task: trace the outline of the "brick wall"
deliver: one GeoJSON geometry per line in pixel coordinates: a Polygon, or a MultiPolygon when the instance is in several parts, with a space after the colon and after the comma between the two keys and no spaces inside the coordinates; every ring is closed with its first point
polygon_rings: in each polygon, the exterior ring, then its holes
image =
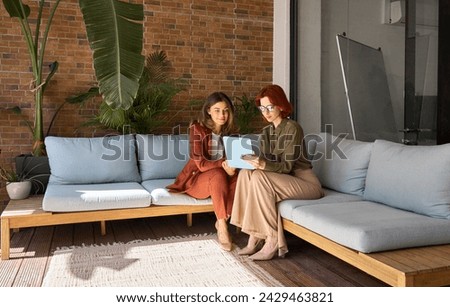
{"type": "MultiPolygon", "coordinates": [[[[133,2],[143,3],[145,11],[144,34],[144,56],[156,50],[164,50],[173,66],[173,76],[188,79],[188,89],[175,97],[173,110],[177,110],[193,99],[203,99],[210,93],[217,90],[224,91],[230,96],[255,95],[260,88],[272,81],[273,0],[145,0],[133,2]]],[[[31,152],[31,135],[18,116],[5,110],[18,104],[32,121],[33,96],[29,89],[31,80],[30,65],[28,54],[17,20],[11,19],[1,3],[0,19],[0,165],[10,165],[14,155],[31,152]]],[[[49,37],[45,61],[50,63],[56,60],[60,65],[58,71],[47,88],[44,100],[44,119],[46,128],[56,109],[69,95],[86,90],[95,83],[91,58],[91,52],[86,39],[85,29],[79,9],[77,0],[63,0],[59,5],[49,37]]],[[[65,105],[59,114],[49,134],[61,136],[85,136],[102,135],[106,132],[80,127],[84,122],[97,112],[99,101],[92,101],[82,108],[71,105],[65,105]]],[[[172,127],[179,125],[184,132],[190,120],[198,115],[198,109],[188,108],[159,129],[158,133],[170,133],[172,127]]],[[[32,15],[36,10],[36,1],[23,1],[32,8],[32,15]]],[[[7,198],[3,184],[0,190],[0,201],[7,198]]],[[[258,120],[254,125],[263,125],[258,120]]]]}

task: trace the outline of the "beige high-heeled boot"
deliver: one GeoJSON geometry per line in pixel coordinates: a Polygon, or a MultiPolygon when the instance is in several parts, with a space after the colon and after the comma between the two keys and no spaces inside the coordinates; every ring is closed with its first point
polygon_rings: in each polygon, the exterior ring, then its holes
{"type": "Polygon", "coordinates": [[[242,249],[238,252],[238,255],[251,255],[255,253],[262,248],[262,244],[263,240],[250,235],[247,246],[242,249]]]}
{"type": "Polygon", "coordinates": [[[228,231],[227,225],[225,219],[221,220],[222,221],[217,220],[215,224],[216,229],[219,243],[222,249],[226,251],[231,251],[232,249],[232,242],[231,237],[228,231]]]}
{"type": "MultiPolygon", "coordinates": [[[[271,260],[277,254],[278,250],[278,242],[276,238],[267,238],[265,243],[262,249],[258,252],[249,257],[249,259],[257,261],[264,260],[271,260]]],[[[284,258],[284,254],[279,257],[284,258]]]]}

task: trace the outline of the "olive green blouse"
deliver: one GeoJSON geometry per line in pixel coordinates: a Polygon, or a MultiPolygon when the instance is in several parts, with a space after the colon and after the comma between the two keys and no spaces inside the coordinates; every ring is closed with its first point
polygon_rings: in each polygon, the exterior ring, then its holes
{"type": "Polygon", "coordinates": [[[265,170],[275,172],[289,174],[293,175],[296,170],[302,170],[312,168],[310,161],[306,157],[306,147],[303,141],[304,135],[303,130],[299,123],[290,119],[284,118],[280,124],[275,128],[273,124],[264,127],[261,136],[261,156],[266,162],[265,170]]]}

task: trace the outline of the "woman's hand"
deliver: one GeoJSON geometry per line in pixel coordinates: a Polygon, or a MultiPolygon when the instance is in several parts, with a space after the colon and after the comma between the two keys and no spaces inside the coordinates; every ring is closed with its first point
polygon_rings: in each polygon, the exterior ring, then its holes
{"type": "Polygon", "coordinates": [[[229,166],[226,160],[222,162],[222,166],[223,168],[229,176],[233,176],[235,174],[236,170],[235,168],[229,166]]]}
{"type": "Polygon", "coordinates": [[[256,169],[259,169],[264,170],[266,165],[266,161],[265,160],[260,158],[261,157],[247,155],[244,159],[244,157],[242,158],[256,169]]]}

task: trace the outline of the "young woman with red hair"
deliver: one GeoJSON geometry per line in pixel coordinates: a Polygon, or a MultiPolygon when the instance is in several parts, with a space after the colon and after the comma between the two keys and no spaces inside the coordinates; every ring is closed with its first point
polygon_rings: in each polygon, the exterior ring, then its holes
{"type": "Polygon", "coordinates": [[[285,199],[316,199],[323,196],[323,192],[320,182],[313,172],[310,161],[305,157],[306,149],[303,139],[304,135],[302,127],[295,121],[287,118],[293,109],[282,88],[277,85],[268,85],[261,90],[256,99],[256,104],[269,125],[264,128],[261,135],[261,146],[259,155],[248,161],[254,168],[254,170],[243,169],[239,172],[230,223],[241,228],[243,232],[249,235],[248,245],[238,252],[242,255],[250,255],[251,260],[268,260],[273,258],[278,251],[278,256],[283,257],[288,251],[280,215],[277,209],[277,203],[285,199]],[[260,251],[259,249],[263,240],[265,244],[260,251]]]}

